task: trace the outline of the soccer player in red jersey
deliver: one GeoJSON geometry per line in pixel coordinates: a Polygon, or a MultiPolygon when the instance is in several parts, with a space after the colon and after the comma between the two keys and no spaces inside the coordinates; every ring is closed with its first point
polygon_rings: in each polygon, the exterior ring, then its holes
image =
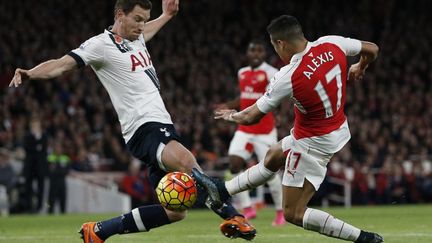
{"type": "MultiPolygon", "coordinates": [[[[278,70],[264,61],[266,54],[266,45],[260,40],[252,40],[248,46],[246,54],[248,61],[248,65],[239,69],[238,76],[240,95],[237,99],[224,103],[216,105],[216,111],[223,109],[238,109],[242,110],[254,104],[265,92],[270,80],[278,70]]],[[[251,158],[254,152],[260,162],[262,162],[269,147],[273,144],[277,142],[277,132],[275,126],[275,121],[273,113],[269,112],[256,124],[249,126],[239,125],[231,141],[228,153],[230,162],[229,169],[232,175],[236,176],[245,169],[246,161],[251,158]]],[[[281,178],[277,173],[273,178],[267,181],[275,206],[276,212],[276,216],[272,224],[273,226],[284,225],[286,222],[283,215],[282,204],[282,195],[281,178]]],[[[252,204],[248,191],[243,191],[236,195],[239,205],[242,209],[245,217],[251,219],[256,217],[256,211],[252,204]]]]}
{"type": "Polygon", "coordinates": [[[347,78],[354,81],[362,79],[369,64],[375,60],[378,54],[378,47],[374,43],[336,36],[326,36],[312,42],[308,41],[304,36],[301,25],[294,16],[283,15],[273,20],[267,28],[273,47],[280,57],[287,65],[280,70],[271,81],[266,93],[254,104],[239,112],[232,110],[223,110],[216,112],[215,118],[234,122],[245,125],[254,124],[276,107],[286,98],[293,100],[295,113],[295,121],[291,134],[270,148],[266,155],[264,162],[250,168],[238,176],[222,184],[216,182],[194,170],[195,177],[201,184],[213,184],[218,190],[211,192],[225,199],[231,195],[261,185],[273,176],[285,162],[285,169],[283,177],[283,204],[285,219],[289,222],[308,230],[315,231],[328,236],[350,241],[362,243],[376,243],[383,242],[383,238],[378,234],[361,230],[321,210],[308,208],[309,201],[319,188],[325,177],[328,163],[334,153],[338,152],[350,139],[350,132],[344,110],[346,95],[345,91],[347,78]],[[346,56],[361,55],[358,63],[352,65],[347,73],[347,63],[346,56]]]}

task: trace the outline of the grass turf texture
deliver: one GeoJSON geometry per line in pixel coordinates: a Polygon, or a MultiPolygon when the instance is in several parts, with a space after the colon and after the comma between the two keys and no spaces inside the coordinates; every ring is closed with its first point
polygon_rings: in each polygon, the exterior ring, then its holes
{"type": "MultiPolygon", "coordinates": [[[[415,205],[411,206],[393,206],[355,207],[351,209],[335,208],[327,208],[326,211],[343,220],[366,230],[378,232],[384,236],[386,242],[414,243],[419,242],[432,242],[432,205],[415,205]]],[[[29,215],[11,216],[4,218],[0,218],[0,242],[12,242],[16,243],[25,242],[45,243],[50,242],[75,243],[82,242],[77,232],[81,224],[86,221],[106,219],[118,215],[114,214],[92,215],[72,214],[57,216],[39,216],[29,215]]],[[[217,216],[212,214],[209,210],[191,210],[184,221],[154,229],[149,232],[124,235],[117,235],[111,238],[106,242],[121,243],[137,242],[170,243],[194,243],[209,242],[213,243],[226,242],[247,242],[241,239],[230,240],[221,234],[218,226],[221,221],[217,216]]],[[[279,242],[317,242],[321,243],[330,242],[345,242],[320,235],[289,224],[281,227],[272,227],[271,222],[274,216],[274,210],[270,209],[259,210],[257,219],[252,220],[259,233],[253,242],[266,242],[270,243],[279,242]]]]}

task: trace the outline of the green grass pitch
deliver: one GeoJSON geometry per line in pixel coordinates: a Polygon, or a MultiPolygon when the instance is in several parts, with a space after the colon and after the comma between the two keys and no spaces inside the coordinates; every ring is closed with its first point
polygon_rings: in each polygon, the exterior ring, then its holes
{"type": "MultiPolygon", "coordinates": [[[[385,206],[355,207],[351,209],[337,208],[324,209],[337,217],[366,230],[380,232],[384,237],[386,242],[414,243],[419,242],[432,242],[432,205],[415,205],[411,206],[385,206]]],[[[71,215],[51,216],[40,215],[36,216],[23,215],[0,218],[0,242],[15,243],[25,242],[46,243],[50,242],[73,243],[82,242],[76,233],[81,223],[86,221],[106,219],[118,215],[112,214],[96,215],[72,214],[71,215]]],[[[246,242],[240,239],[232,240],[224,237],[219,231],[218,225],[221,221],[217,216],[212,214],[209,210],[192,210],[184,221],[155,229],[149,232],[115,236],[106,241],[116,243],[145,242],[160,243],[199,243],[246,242]]],[[[330,242],[344,242],[326,237],[314,232],[306,231],[301,228],[291,225],[275,228],[270,225],[275,212],[271,209],[264,209],[259,211],[257,219],[252,220],[259,233],[253,242],[261,243],[288,242],[317,242],[321,243],[330,242]]]]}

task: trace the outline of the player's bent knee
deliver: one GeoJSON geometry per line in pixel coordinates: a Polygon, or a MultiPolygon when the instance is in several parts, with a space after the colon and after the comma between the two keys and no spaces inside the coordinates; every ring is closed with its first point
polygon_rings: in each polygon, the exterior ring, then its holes
{"type": "Polygon", "coordinates": [[[197,165],[196,161],[192,155],[193,154],[185,154],[183,155],[178,157],[178,160],[176,165],[177,169],[175,170],[180,171],[187,173],[191,173],[192,169],[193,168],[197,167],[197,165]]]}
{"type": "Polygon", "coordinates": [[[173,211],[165,209],[166,212],[169,219],[171,223],[183,220],[186,216],[187,215],[187,211],[173,211]]]}
{"type": "Polygon", "coordinates": [[[303,225],[303,219],[305,208],[303,207],[296,207],[298,208],[292,207],[285,207],[284,210],[284,217],[286,221],[296,225],[301,226],[303,225]]]}
{"type": "Polygon", "coordinates": [[[272,171],[278,171],[283,165],[284,167],[286,157],[284,153],[283,152],[282,147],[278,142],[277,144],[273,144],[267,152],[266,156],[264,161],[265,167],[272,171]]]}
{"type": "Polygon", "coordinates": [[[302,207],[301,208],[297,208],[295,211],[295,213],[294,218],[292,223],[299,226],[303,226],[303,221],[304,213],[306,209],[302,207]]]}
{"type": "Polygon", "coordinates": [[[284,217],[286,221],[292,223],[294,222],[295,210],[294,208],[288,207],[284,207],[284,217]]]}

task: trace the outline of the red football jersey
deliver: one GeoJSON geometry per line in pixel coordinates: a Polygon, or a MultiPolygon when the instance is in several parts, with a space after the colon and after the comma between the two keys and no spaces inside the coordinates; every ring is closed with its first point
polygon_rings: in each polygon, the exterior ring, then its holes
{"type": "MultiPolygon", "coordinates": [[[[293,56],[289,65],[285,66],[275,76],[270,85],[268,92],[257,103],[259,109],[264,112],[268,112],[279,104],[283,98],[288,97],[294,101],[295,116],[294,127],[292,134],[295,139],[309,138],[328,134],[339,129],[346,120],[344,111],[345,99],[345,92],[347,76],[347,63],[346,56],[359,54],[361,47],[361,42],[357,40],[335,36],[326,36],[314,42],[309,42],[304,51],[293,56]]],[[[344,134],[349,140],[349,135],[344,134]]]]}
{"type": "MultiPolygon", "coordinates": [[[[264,95],[267,86],[270,80],[278,70],[265,62],[255,69],[248,67],[241,68],[238,73],[238,77],[240,89],[240,111],[254,104],[260,97],[264,95]]],[[[238,130],[248,133],[257,134],[268,134],[274,129],[275,125],[274,116],[272,112],[269,112],[261,119],[259,123],[253,125],[247,126],[243,125],[239,125],[238,130]]]]}

